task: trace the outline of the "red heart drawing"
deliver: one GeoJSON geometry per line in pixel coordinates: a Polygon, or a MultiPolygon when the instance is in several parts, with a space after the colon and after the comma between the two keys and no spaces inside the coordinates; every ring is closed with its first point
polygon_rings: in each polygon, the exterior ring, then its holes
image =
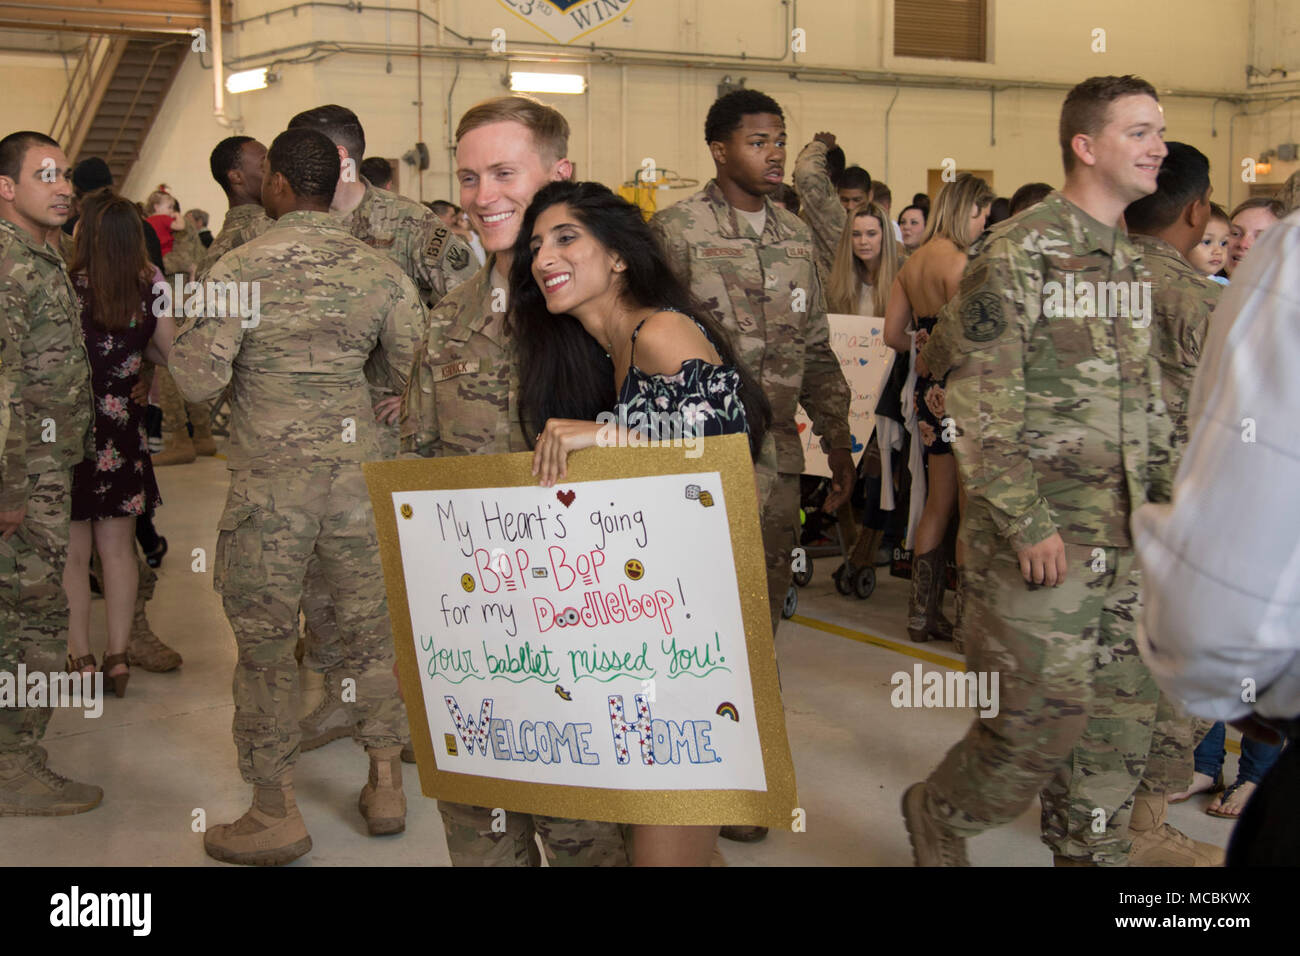
{"type": "Polygon", "coordinates": [[[806,422],[801,422],[797,424],[797,429],[798,433],[802,433],[808,426],[806,422]]]}
{"type": "Polygon", "coordinates": [[[575,492],[571,490],[565,491],[557,491],[557,499],[567,508],[572,504],[576,496],[575,492]]]}

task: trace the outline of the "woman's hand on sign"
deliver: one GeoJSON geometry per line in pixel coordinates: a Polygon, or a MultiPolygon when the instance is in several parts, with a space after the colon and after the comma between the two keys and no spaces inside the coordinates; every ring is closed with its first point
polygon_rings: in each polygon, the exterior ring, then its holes
{"type": "Polygon", "coordinates": [[[610,427],[597,422],[563,419],[549,419],[536,440],[532,472],[538,478],[541,486],[548,487],[567,477],[567,457],[571,452],[594,446],[604,440],[603,431],[607,435],[610,427]]]}

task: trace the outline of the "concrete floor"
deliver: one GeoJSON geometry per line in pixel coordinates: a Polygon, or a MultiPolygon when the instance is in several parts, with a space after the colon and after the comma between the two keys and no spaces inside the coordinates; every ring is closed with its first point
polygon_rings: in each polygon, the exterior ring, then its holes
{"type": "MultiPolygon", "coordinates": [[[[155,631],[186,658],[180,671],[158,675],[134,669],[126,698],[106,700],[103,717],[87,721],[78,711],[57,711],[46,739],[52,769],[104,788],[104,803],[93,812],[65,818],[0,818],[0,863],[8,865],[220,865],[206,856],[195,817],[202,811],[209,825],[232,821],[248,807],[250,791],[239,777],[231,734],[234,640],[210,581],[217,525],[229,483],[224,461],[210,458],[157,470],[164,501],[156,523],[171,545],[148,613],[155,631]],[[203,574],[190,570],[193,549],[204,548],[209,566],[203,574]]],[[[912,857],[898,807],[903,789],[927,774],[968,727],[969,711],[941,709],[899,711],[890,706],[891,675],[923,660],[928,670],[961,660],[948,643],[909,644],[903,626],[907,583],[880,571],[876,593],[866,602],[837,595],[830,577],[839,560],[816,559],[812,583],[801,591],[797,618],[783,623],[777,639],[789,736],[807,832],[774,832],[760,844],[720,843],[728,865],[839,865],[910,866],[912,857]]],[[[396,837],[369,838],[355,804],[367,774],[364,753],[346,739],[302,756],[295,775],[297,799],[312,835],[315,849],[294,865],[449,865],[436,803],[421,796],[414,767],[407,765],[404,781],[409,806],[407,831],[396,837]]],[[[1037,802],[1015,823],[970,841],[972,863],[987,866],[1051,866],[1051,853],[1039,842],[1037,802]]],[[[1225,846],[1233,823],[1206,816],[1204,796],[1171,808],[1170,821],[1196,838],[1225,846]]],[[[103,603],[95,601],[93,651],[103,656],[103,603]]],[[[313,704],[319,678],[304,684],[305,705],[313,704]]],[[[1237,757],[1230,752],[1225,772],[1233,780],[1237,757]]]]}

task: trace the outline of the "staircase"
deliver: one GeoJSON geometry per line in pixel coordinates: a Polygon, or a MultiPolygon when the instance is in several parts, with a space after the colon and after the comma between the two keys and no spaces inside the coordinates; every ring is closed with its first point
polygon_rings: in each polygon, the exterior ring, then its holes
{"type": "Polygon", "coordinates": [[[75,163],[93,155],[107,161],[116,183],[122,185],[133,166],[155,118],[192,44],[188,36],[138,33],[126,36],[91,37],[72,73],[68,89],[50,133],[64,145],[66,154],[75,163]]]}

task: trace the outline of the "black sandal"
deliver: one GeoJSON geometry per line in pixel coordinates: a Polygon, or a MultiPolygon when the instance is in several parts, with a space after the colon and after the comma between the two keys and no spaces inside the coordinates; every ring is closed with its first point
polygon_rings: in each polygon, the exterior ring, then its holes
{"type": "MultiPolygon", "coordinates": [[[[1238,780],[1224,790],[1220,797],[1219,806],[1221,809],[1246,782],[1255,783],[1253,781],[1238,780]]],[[[1244,804],[1239,813],[1225,813],[1215,809],[1211,806],[1204,811],[1209,815],[1219,818],[1236,820],[1240,818],[1245,808],[1244,804]]]]}

